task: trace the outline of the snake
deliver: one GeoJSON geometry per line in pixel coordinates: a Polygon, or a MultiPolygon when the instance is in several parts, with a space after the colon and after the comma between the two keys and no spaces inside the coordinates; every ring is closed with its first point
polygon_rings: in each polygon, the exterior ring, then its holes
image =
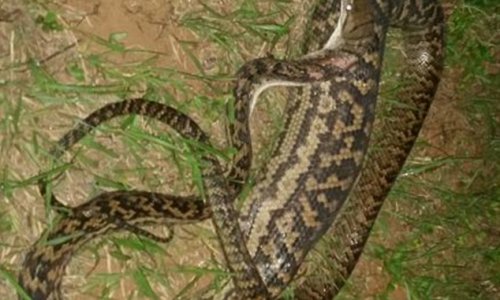
{"type": "MultiPolygon", "coordinates": [[[[393,5],[390,20],[391,26],[400,29],[403,46],[402,50],[405,63],[399,79],[400,88],[395,97],[402,104],[390,106],[390,111],[380,118],[376,133],[370,139],[370,149],[357,182],[337,219],[326,235],[318,255],[324,259],[320,268],[316,268],[308,274],[301,286],[295,290],[295,298],[300,299],[333,299],[344,285],[356,265],[383,204],[415,143],[436,93],[444,66],[445,46],[445,28],[444,13],[439,1],[429,0],[405,0],[399,5],[393,5]]],[[[314,10],[310,30],[311,34],[306,39],[304,51],[319,48],[328,37],[326,28],[332,29],[338,16],[330,12],[339,10],[340,2],[335,0],[324,0],[314,10]],[[326,20],[322,22],[314,22],[314,20],[326,20]]]]}
{"type": "MultiPolygon", "coordinates": [[[[233,281],[221,297],[225,299],[272,299],[278,297],[294,277],[309,251],[329,229],[338,215],[332,234],[342,233],[341,246],[327,256],[340,267],[328,274],[328,282],[320,285],[311,276],[303,287],[297,290],[298,299],[331,299],[353,269],[382,203],[414,143],[436,90],[442,68],[443,52],[443,15],[441,6],[434,0],[355,0],[333,1],[319,1],[313,14],[308,54],[296,60],[288,61],[267,57],[249,61],[237,72],[234,91],[235,102],[235,121],[230,127],[232,144],[237,150],[229,176],[225,177],[217,159],[208,154],[202,155],[203,197],[182,197],[142,191],[120,191],[102,194],[79,206],[68,208],[66,214],[26,255],[19,281],[31,299],[61,299],[60,286],[65,267],[76,250],[89,240],[112,230],[127,230],[157,238],[139,227],[143,224],[198,220],[212,218],[233,281]],[[241,212],[236,211],[233,202],[239,188],[234,188],[234,182],[245,181],[250,167],[252,154],[248,120],[252,106],[263,89],[277,85],[292,86],[294,90],[285,110],[285,130],[264,170],[262,179],[256,183],[241,212]],[[396,108],[395,116],[383,123],[384,135],[373,139],[383,146],[380,151],[374,151],[365,159],[373,124],[386,36],[389,26],[403,28],[407,58],[403,80],[406,86],[399,95],[409,107],[396,108]],[[340,210],[348,197],[345,212],[339,215],[340,210]]],[[[141,99],[132,99],[108,105],[93,113],[61,139],[52,154],[58,157],[99,124],[120,115],[138,114],[167,123],[182,135],[202,143],[208,143],[208,136],[189,117],[170,107],[141,99]]],[[[57,208],[63,206],[55,197],[51,199],[57,208]]]]}

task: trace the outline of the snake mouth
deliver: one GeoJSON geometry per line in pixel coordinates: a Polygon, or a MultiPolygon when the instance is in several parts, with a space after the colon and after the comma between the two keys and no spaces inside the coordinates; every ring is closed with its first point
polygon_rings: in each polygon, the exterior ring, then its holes
{"type": "Polygon", "coordinates": [[[359,57],[353,54],[342,51],[336,51],[338,52],[333,55],[331,54],[325,55],[325,59],[321,61],[321,64],[323,64],[330,67],[348,72],[348,71],[352,71],[353,67],[357,65],[359,61],[359,57]]]}

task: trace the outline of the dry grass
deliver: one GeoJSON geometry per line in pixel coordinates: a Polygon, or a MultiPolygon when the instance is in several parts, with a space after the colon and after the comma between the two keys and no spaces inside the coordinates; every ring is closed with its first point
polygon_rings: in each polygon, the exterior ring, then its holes
{"type": "MultiPolygon", "coordinates": [[[[131,96],[144,96],[179,107],[198,121],[221,149],[227,149],[225,133],[225,104],[230,97],[232,75],[244,61],[271,52],[280,56],[293,56],[302,33],[306,1],[201,1],[126,1],[110,0],[25,1],[5,0],[0,5],[0,199],[0,293],[6,300],[15,298],[15,289],[10,279],[15,278],[26,250],[38,239],[51,221],[31,180],[40,171],[52,168],[45,151],[80,118],[106,103],[131,96]]],[[[486,0],[449,3],[448,64],[439,92],[416,149],[398,184],[388,200],[366,252],[341,297],[348,299],[495,299],[500,292],[500,239],[499,144],[498,41],[498,5],[486,0]]],[[[217,288],[227,278],[210,223],[177,227],[175,241],[167,246],[125,233],[105,237],[85,247],[73,258],[64,281],[64,289],[69,299],[164,299],[193,297],[203,289],[217,288]]],[[[189,166],[178,153],[165,146],[165,142],[176,144],[162,125],[132,117],[113,121],[85,140],[66,159],[74,158],[70,168],[55,186],[56,193],[70,205],[79,204],[102,191],[128,187],[175,193],[191,192],[189,166]]],[[[280,120],[280,108],[272,102],[262,101],[253,117],[253,132],[258,145],[257,167],[266,154],[280,120]]]]}

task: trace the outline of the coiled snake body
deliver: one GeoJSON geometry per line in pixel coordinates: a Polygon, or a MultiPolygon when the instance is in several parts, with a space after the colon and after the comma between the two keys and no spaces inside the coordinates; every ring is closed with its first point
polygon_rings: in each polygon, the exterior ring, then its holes
{"type": "MultiPolygon", "coordinates": [[[[202,157],[205,202],[197,197],[175,197],[163,194],[138,191],[121,191],[103,194],[82,205],[72,208],[48,234],[47,241],[64,238],[63,243],[38,242],[27,254],[19,282],[33,299],[59,299],[61,280],[66,266],[74,252],[86,241],[109,230],[126,229],[157,238],[137,226],[141,224],[199,220],[212,217],[234,285],[227,288],[221,296],[226,299],[259,299],[276,298],[293,278],[308,252],[330,227],[346,198],[351,197],[332,230],[341,233],[340,244],[329,256],[336,268],[328,275],[331,281],[321,285],[311,275],[304,287],[297,290],[299,299],[332,298],[353,268],[379,209],[413,144],[435,92],[442,67],[443,47],[443,17],[441,7],[433,0],[370,0],[334,1],[326,0],[319,3],[313,15],[308,43],[310,53],[295,61],[281,61],[270,58],[257,59],[244,65],[238,73],[234,92],[236,101],[235,122],[230,127],[232,143],[237,150],[229,177],[234,182],[244,182],[251,163],[251,146],[248,119],[250,108],[261,90],[272,85],[298,86],[288,101],[285,116],[285,131],[280,137],[275,151],[266,166],[263,179],[256,184],[239,215],[233,206],[233,201],[240,188],[239,184],[230,184],[216,159],[208,154],[202,157]],[[386,32],[389,25],[403,28],[407,59],[400,98],[408,105],[394,110],[395,116],[382,124],[384,136],[375,138],[380,150],[371,153],[355,186],[367,148],[374,116],[386,32]]],[[[139,114],[165,122],[184,136],[206,143],[209,139],[190,118],[165,105],[140,99],[134,99],[108,105],[92,114],[62,138],[52,152],[56,158],[99,124],[119,115],[139,114]]],[[[63,206],[52,194],[54,207],[63,206]]]]}

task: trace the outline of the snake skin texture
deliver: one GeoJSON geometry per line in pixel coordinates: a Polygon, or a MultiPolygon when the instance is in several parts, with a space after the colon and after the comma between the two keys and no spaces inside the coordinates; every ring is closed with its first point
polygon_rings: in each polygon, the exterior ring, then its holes
{"type": "MultiPolygon", "coordinates": [[[[41,238],[26,255],[23,265],[23,271],[19,276],[19,281],[27,293],[33,300],[52,299],[62,299],[60,288],[65,269],[74,252],[91,239],[111,231],[122,230],[128,230],[164,242],[169,239],[159,238],[143,230],[139,226],[149,224],[166,224],[170,219],[176,223],[183,222],[196,222],[212,217],[211,208],[199,197],[189,196],[185,197],[141,191],[118,191],[116,192],[104,193],[79,206],[73,207],[64,206],[54,195],[49,193],[52,206],[62,213],[61,220],[54,225],[45,238],[41,238]]],[[[177,110],[162,104],[141,99],[132,99],[106,105],[91,114],[59,140],[57,144],[50,152],[54,157],[58,158],[69,148],[92,130],[99,124],[116,117],[133,113],[151,118],[165,123],[179,132],[187,135],[201,142],[207,142],[208,138],[195,122],[177,110]]],[[[46,183],[42,180],[39,185],[41,193],[46,198],[46,183]]]]}
{"type": "MultiPolygon", "coordinates": [[[[392,106],[389,114],[385,115],[377,129],[378,134],[373,135],[370,142],[370,151],[363,167],[360,177],[343,209],[331,229],[325,236],[326,240],[319,255],[326,258],[321,266],[324,270],[314,269],[295,292],[296,299],[333,299],[343,286],[354,268],[357,262],[384,201],[412,148],[424,121],[437,89],[442,71],[444,59],[444,17],[441,5],[433,0],[411,0],[400,6],[394,5],[390,14],[391,26],[400,28],[404,42],[403,56],[405,60],[399,83],[401,87],[396,96],[402,105],[392,106]]],[[[308,33],[312,32],[305,44],[305,52],[317,49],[329,37],[325,32],[331,31],[339,15],[331,13],[339,10],[339,0],[326,0],[316,7],[308,33]],[[315,22],[315,20],[331,20],[328,22],[315,22]]]]}
{"type": "MultiPolygon", "coordinates": [[[[27,254],[19,282],[33,299],[61,299],[60,287],[65,268],[74,252],[88,240],[112,230],[128,230],[157,238],[137,226],[144,224],[191,222],[212,217],[233,282],[219,297],[225,299],[272,299],[278,297],[295,276],[306,255],[331,226],[348,196],[347,207],[337,220],[331,232],[346,235],[339,237],[341,245],[327,254],[335,268],[328,275],[328,282],[314,280],[313,275],[297,293],[299,299],[331,299],[351,272],[358,258],[381,205],[412,146],[434,95],[442,66],[443,21],[441,7],[432,0],[353,0],[349,1],[321,1],[313,14],[311,29],[308,54],[296,61],[282,61],[267,57],[246,63],[238,72],[234,92],[236,101],[235,122],[230,128],[232,142],[237,151],[229,177],[232,182],[244,182],[251,163],[251,145],[248,119],[252,104],[263,89],[276,85],[295,86],[295,95],[289,99],[285,115],[285,131],[280,137],[275,151],[266,165],[263,179],[256,183],[239,214],[232,205],[240,187],[230,185],[217,160],[209,155],[200,158],[206,166],[202,170],[204,184],[203,197],[181,197],[141,191],[121,191],[103,194],[80,206],[67,208],[51,194],[53,207],[68,211],[48,234],[47,242],[40,240],[27,254]],[[403,29],[408,58],[404,80],[407,84],[399,97],[412,108],[400,108],[392,118],[382,123],[388,134],[375,140],[383,151],[371,152],[370,159],[364,163],[374,117],[386,35],[389,25],[403,29]],[[352,189],[364,165],[362,175],[352,189]]],[[[116,116],[133,113],[160,120],[168,124],[182,135],[207,144],[208,138],[191,119],[171,108],[157,103],[134,99],[108,105],[92,114],[60,140],[52,155],[58,157],[97,125],[116,116]]],[[[42,195],[46,191],[41,183],[42,195]]]]}

